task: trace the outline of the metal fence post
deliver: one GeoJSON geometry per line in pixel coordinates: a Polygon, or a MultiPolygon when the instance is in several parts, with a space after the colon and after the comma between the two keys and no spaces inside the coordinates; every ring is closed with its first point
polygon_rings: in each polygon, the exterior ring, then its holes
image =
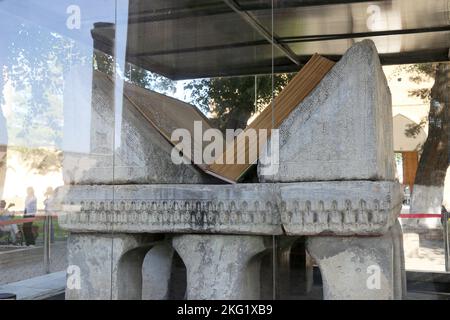
{"type": "Polygon", "coordinates": [[[46,274],[50,273],[50,252],[51,232],[51,217],[46,210],[45,214],[44,227],[44,270],[46,274]]]}
{"type": "Polygon", "coordinates": [[[444,245],[444,249],[445,267],[445,271],[448,272],[450,271],[449,260],[449,243],[448,224],[449,217],[450,215],[449,213],[444,207],[442,211],[443,217],[444,222],[443,220],[444,245]]]}

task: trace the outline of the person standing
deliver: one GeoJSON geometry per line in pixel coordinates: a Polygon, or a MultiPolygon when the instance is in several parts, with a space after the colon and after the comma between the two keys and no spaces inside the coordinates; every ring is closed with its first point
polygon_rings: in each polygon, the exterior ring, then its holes
{"type": "MultiPolygon", "coordinates": [[[[10,238],[11,242],[15,244],[17,240],[17,237],[19,233],[19,230],[16,224],[9,224],[7,225],[0,225],[0,231],[9,232],[10,234],[10,238]]],[[[3,221],[9,221],[13,219],[8,211],[8,209],[15,205],[13,204],[9,204],[9,206],[6,206],[6,201],[2,200],[0,200],[0,222],[3,221]]]]}
{"type": "MultiPolygon", "coordinates": [[[[35,217],[37,210],[37,200],[34,193],[34,189],[32,187],[28,187],[27,190],[27,196],[25,200],[24,218],[31,218],[35,217]]],[[[35,245],[35,238],[33,232],[33,222],[28,222],[23,224],[23,233],[25,240],[26,246],[35,245]]]]}

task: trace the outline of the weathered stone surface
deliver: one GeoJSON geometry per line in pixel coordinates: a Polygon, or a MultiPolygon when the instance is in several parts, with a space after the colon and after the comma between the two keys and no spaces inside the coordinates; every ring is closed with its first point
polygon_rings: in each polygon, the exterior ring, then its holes
{"type": "Polygon", "coordinates": [[[171,273],[173,255],[174,251],[170,244],[165,242],[163,242],[153,247],[146,255],[143,263],[142,274],[143,281],[142,290],[142,300],[164,300],[168,298],[169,290],[169,285],[171,273]]]}
{"type": "Polygon", "coordinates": [[[70,233],[68,240],[68,255],[69,273],[66,291],[66,299],[70,300],[113,299],[141,299],[142,289],[142,265],[146,254],[161,238],[161,236],[113,234],[109,235],[97,234],[82,234],[70,233]],[[79,274],[80,282],[76,280],[79,274]]]}
{"type": "Polygon", "coordinates": [[[395,180],[393,151],[391,97],[385,76],[381,67],[375,45],[368,39],[353,45],[303,102],[292,112],[279,128],[280,134],[279,169],[277,173],[267,176],[259,176],[262,181],[292,182],[297,181],[346,180],[395,180]]]}
{"type": "MultiPolygon", "coordinates": [[[[91,147],[86,157],[65,153],[65,182],[78,185],[63,186],[57,190],[49,209],[59,215],[60,226],[72,232],[69,239],[69,263],[81,269],[81,289],[68,288],[67,299],[141,299],[143,290],[147,299],[166,298],[170,282],[170,273],[174,251],[157,234],[174,233],[172,245],[187,267],[187,299],[258,299],[267,279],[261,284],[261,260],[270,254],[271,235],[287,235],[279,250],[277,265],[282,273],[289,274],[290,247],[295,236],[308,235],[308,251],[318,263],[322,273],[325,299],[400,299],[405,290],[402,236],[397,220],[402,201],[400,185],[395,181],[392,142],[392,124],[390,94],[373,42],[364,41],[353,46],[319,85],[281,125],[280,166],[276,175],[260,178],[271,183],[224,185],[199,184],[211,182],[193,166],[174,166],[170,159],[171,145],[125,100],[120,124],[115,122],[110,84],[106,78],[94,79],[94,107],[92,113],[91,147]],[[147,283],[142,287],[142,270],[147,283]],[[121,129],[114,133],[114,126],[121,129]]],[[[288,296],[286,278],[280,278],[281,292],[288,296]]],[[[310,264],[304,266],[310,271],[310,264]]]]}
{"type": "Polygon", "coordinates": [[[385,233],[393,224],[399,213],[402,201],[399,184],[395,182],[345,181],[341,182],[313,182],[282,184],[190,185],[177,185],[67,186],[58,188],[51,206],[53,211],[60,215],[59,222],[62,227],[75,232],[103,232],[158,233],[168,232],[179,233],[218,233],[278,235],[283,233],[283,227],[287,235],[308,235],[325,234],[348,235],[379,235],[385,233]]]}
{"type": "Polygon", "coordinates": [[[319,265],[322,277],[324,294],[324,299],[331,300],[359,299],[363,300],[380,299],[402,299],[406,285],[404,273],[404,263],[401,249],[402,245],[399,241],[401,230],[397,222],[386,235],[379,237],[312,237],[308,238],[307,250],[319,265]]]}
{"type": "Polygon", "coordinates": [[[72,231],[81,232],[91,231],[99,232],[158,233],[166,232],[173,233],[224,233],[247,234],[282,234],[273,188],[269,185],[247,184],[245,185],[152,185],[96,186],[69,186],[58,188],[56,192],[56,198],[52,205],[53,211],[60,214],[59,222],[62,227],[72,231]]]}
{"type": "Polygon", "coordinates": [[[380,181],[375,182],[363,181],[344,181],[340,182],[316,182],[280,184],[280,191],[282,220],[284,229],[288,235],[310,235],[325,234],[348,235],[367,235],[384,234],[395,222],[400,213],[402,200],[400,184],[396,182],[380,181]]]}
{"type": "Polygon", "coordinates": [[[407,283],[405,267],[405,255],[403,242],[403,233],[401,225],[399,221],[397,220],[390,230],[392,236],[392,240],[394,245],[394,298],[400,300],[405,298],[407,293],[407,283]]]}
{"type": "Polygon", "coordinates": [[[122,101],[122,111],[119,115],[115,113],[114,83],[105,75],[100,72],[93,72],[92,106],[90,124],[90,140],[85,152],[72,152],[66,149],[64,153],[63,170],[65,184],[110,184],[143,183],[211,183],[215,180],[191,164],[174,164],[171,159],[172,144],[165,139],[143,116],[129,100],[121,95],[118,95],[122,101]]]}
{"type": "Polygon", "coordinates": [[[264,237],[260,236],[211,235],[178,235],[173,238],[173,246],[183,260],[187,269],[187,299],[232,299],[236,300],[247,299],[260,299],[260,255],[266,248],[264,237]]]}

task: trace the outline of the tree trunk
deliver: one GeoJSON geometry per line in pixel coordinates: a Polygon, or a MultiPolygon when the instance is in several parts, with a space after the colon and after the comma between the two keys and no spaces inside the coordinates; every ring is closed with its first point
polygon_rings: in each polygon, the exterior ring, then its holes
{"type": "MultiPolygon", "coordinates": [[[[429,114],[428,118],[429,122],[429,130],[427,139],[424,144],[423,149],[415,179],[411,202],[410,213],[441,213],[441,208],[444,198],[443,190],[447,171],[449,164],[449,157],[450,107],[449,103],[450,95],[450,63],[438,63],[436,70],[435,82],[431,90],[431,101],[429,114]]],[[[440,227],[439,219],[421,219],[419,225],[431,228],[440,227]]]]}

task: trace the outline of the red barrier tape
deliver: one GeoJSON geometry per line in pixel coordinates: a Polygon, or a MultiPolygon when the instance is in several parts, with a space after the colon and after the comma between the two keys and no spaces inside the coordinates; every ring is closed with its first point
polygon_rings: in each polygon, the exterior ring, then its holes
{"type": "MultiPolygon", "coordinates": [[[[16,224],[20,224],[32,222],[45,219],[45,216],[39,215],[41,216],[31,217],[29,218],[15,219],[4,221],[0,221],[0,226],[12,225],[16,224]]],[[[56,215],[52,215],[52,217],[57,218],[57,216],[56,215]]]]}

